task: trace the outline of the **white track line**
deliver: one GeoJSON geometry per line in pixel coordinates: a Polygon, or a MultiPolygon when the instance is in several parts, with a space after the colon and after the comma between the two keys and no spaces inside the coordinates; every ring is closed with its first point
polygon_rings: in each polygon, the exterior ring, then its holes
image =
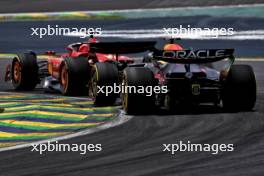
{"type": "MultiPolygon", "coordinates": [[[[169,38],[174,37],[172,38],[179,37],[184,39],[199,40],[264,40],[264,30],[253,30],[237,31],[233,31],[233,35],[221,35],[221,33],[216,31],[216,32],[205,30],[201,30],[197,32],[185,32],[177,34],[168,35],[163,29],[137,29],[133,30],[103,30],[101,35],[98,35],[98,37],[116,38],[133,39],[143,39],[164,38],[169,38]]],[[[74,37],[82,37],[86,35],[85,33],[81,32],[74,32],[76,33],[71,33],[65,34],[65,36],[74,37]]]]}
{"type": "Polygon", "coordinates": [[[263,62],[264,60],[264,58],[237,58],[239,59],[235,59],[235,61],[244,62],[263,62]]]}

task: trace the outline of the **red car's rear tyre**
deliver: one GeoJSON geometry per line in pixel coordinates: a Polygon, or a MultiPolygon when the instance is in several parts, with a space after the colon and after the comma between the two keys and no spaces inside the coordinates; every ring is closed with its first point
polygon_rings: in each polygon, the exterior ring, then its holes
{"type": "Polygon", "coordinates": [[[36,55],[33,53],[22,53],[24,54],[19,54],[14,58],[12,62],[11,73],[12,83],[15,89],[18,90],[33,90],[39,82],[38,69],[40,67],[38,67],[36,55]]]}
{"type": "Polygon", "coordinates": [[[82,95],[88,92],[87,86],[89,78],[90,71],[90,67],[86,57],[71,58],[69,57],[65,58],[62,64],[60,71],[60,75],[61,91],[63,95],[72,95],[70,96],[78,95],[82,95]]]}
{"type": "Polygon", "coordinates": [[[108,86],[114,88],[114,85],[119,86],[118,83],[118,69],[115,64],[104,62],[97,62],[93,67],[91,73],[91,79],[89,83],[89,96],[94,100],[94,104],[98,106],[110,106],[114,104],[118,96],[118,94],[112,91],[113,92],[108,92],[108,94],[105,92],[98,91],[98,86],[102,88],[106,88],[108,86]]]}

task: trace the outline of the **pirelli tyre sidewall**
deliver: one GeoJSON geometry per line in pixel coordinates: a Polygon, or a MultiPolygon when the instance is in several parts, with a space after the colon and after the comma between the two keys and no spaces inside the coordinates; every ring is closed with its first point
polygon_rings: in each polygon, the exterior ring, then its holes
{"type": "Polygon", "coordinates": [[[71,96],[78,95],[83,95],[88,94],[88,82],[90,74],[90,66],[88,62],[87,57],[78,57],[76,58],[66,57],[62,63],[60,70],[60,76],[61,90],[63,95],[71,96]]]}
{"type": "Polygon", "coordinates": [[[93,65],[91,73],[91,80],[89,83],[89,96],[94,100],[94,104],[97,106],[109,106],[114,104],[119,94],[118,94],[114,92],[109,92],[106,94],[105,89],[107,86],[111,86],[112,88],[119,85],[118,76],[118,69],[116,65],[112,63],[104,62],[98,62],[93,65]],[[99,91],[98,92],[99,88],[98,87],[103,88],[101,89],[105,92],[99,91]]]}
{"type": "Polygon", "coordinates": [[[11,73],[12,83],[15,89],[18,90],[33,90],[39,82],[39,78],[38,71],[39,68],[37,62],[37,58],[35,54],[33,53],[25,53],[21,54],[18,54],[12,61],[11,73]]]}
{"type": "MultiPolygon", "coordinates": [[[[122,97],[122,106],[124,110],[125,110],[127,114],[141,114],[148,113],[154,110],[155,102],[155,95],[153,92],[152,96],[148,96],[146,95],[148,94],[144,93],[123,92],[122,97]]],[[[135,87],[142,86],[144,87],[149,86],[154,86],[157,84],[156,83],[153,72],[149,69],[144,67],[129,67],[124,70],[123,83],[124,86],[137,86],[135,87]]]]}
{"type": "Polygon", "coordinates": [[[257,90],[255,75],[253,70],[251,66],[247,65],[233,65],[230,70],[227,77],[223,87],[222,96],[223,106],[226,110],[231,111],[248,111],[253,109],[256,101],[256,94],[257,90]]]}

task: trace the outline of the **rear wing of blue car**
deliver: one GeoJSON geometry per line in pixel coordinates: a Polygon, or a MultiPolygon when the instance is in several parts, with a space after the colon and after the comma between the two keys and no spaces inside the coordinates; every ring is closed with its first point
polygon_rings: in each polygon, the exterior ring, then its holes
{"type": "Polygon", "coordinates": [[[197,50],[184,50],[172,51],[158,50],[154,50],[153,55],[153,59],[156,60],[160,60],[171,63],[193,64],[199,64],[215,62],[228,58],[229,59],[233,62],[234,60],[233,52],[234,54],[234,49],[201,49],[197,50]]]}
{"type": "Polygon", "coordinates": [[[156,43],[155,41],[137,41],[135,42],[103,42],[93,43],[89,43],[90,47],[90,50],[93,52],[108,54],[123,54],[138,53],[147,51],[151,51],[153,50],[156,43]]]}

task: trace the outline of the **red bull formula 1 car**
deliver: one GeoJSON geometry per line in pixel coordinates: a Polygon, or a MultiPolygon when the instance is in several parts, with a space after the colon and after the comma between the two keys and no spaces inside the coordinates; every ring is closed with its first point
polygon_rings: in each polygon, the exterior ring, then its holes
{"type": "Polygon", "coordinates": [[[174,39],[165,46],[163,50],[156,49],[142,60],[146,64],[125,68],[123,76],[123,83],[125,86],[164,87],[168,90],[164,91],[157,91],[152,94],[143,93],[125,92],[122,95],[122,105],[124,110],[129,114],[141,113],[148,111],[152,111],[157,107],[164,107],[172,110],[176,109],[187,108],[187,110],[202,103],[211,103],[215,105],[222,103],[223,107],[228,110],[241,111],[252,110],[255,104],[256,98],[256,82],[254,73],[252,67],[248,65],[234,65],[235,58],[233,55],[234,49],[213,49],[185,50],[179,45],[174,43],[174,39]]]}
{"type": "Polygon", "coordinates": [[[97,93],[98,86],[110,86],[119,83],[119,74],[127,65],[131,64],[135,61],[131,58],[120,54],[139,52],[143,52],[154,46],[156,42],[99,42],[94,38],[92,37],[88,42],[76,43],[68,45],[66,49],[69,52],[62,54],[57,54],[51,51],[47,52],[49,58],[44,60],[40,59],[37,59],[37,55],[33,52],[18,54],[12,61],[12,63],[7,66],[5,80],[8,81],[12,80],[13,87],[17,90],[33,90],[38,84],[43,83],[46,90],[53,91],[58,91],[65,95],[74,95],[89,94],[93,99],[96,105],[113,105],[118,95],[113,93],[108,95],[97,93]]]}

